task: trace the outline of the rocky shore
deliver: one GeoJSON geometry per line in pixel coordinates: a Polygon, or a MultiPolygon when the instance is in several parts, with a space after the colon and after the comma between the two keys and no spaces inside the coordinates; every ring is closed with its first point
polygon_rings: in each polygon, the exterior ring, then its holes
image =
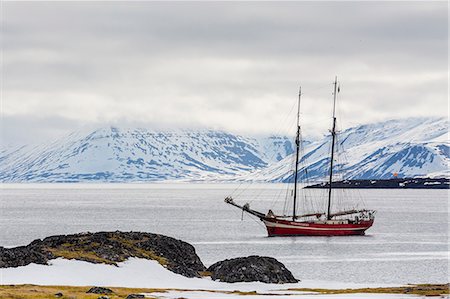
{"type": "Polygon", "coordinates": [[[40,264],[47,264],[49,260],[60,257],[68,259],[73,259],[96,263],[116,264],[133,257],[155,260],[172,272],[188,277],[201,277],[201,272],[207,270],[196,253],[193,246],[185,242],[163,235],[139,232],[123,232],[117,231],[113,232],[84,233],[68,235],[60,235],[48,237],[42,240],[38,239],[25,246],[10,248],[0,247],[0,268],[24,266],[31,263],[40,264]]]}
{"type": "Polygon", "coordinates": [[[168,270],[186,277],[200,277],[210,275],[213,280],[219,280],[223,282],[246,282],[257,281],[267,283],[294,283],[298,281],[284,265],[273,258],[256,256],[244,257],[217,262],[207,269],[201,261],[193,246],[186,242],[162,235],[142,232],[124,232],[117,231],[113,232],[84,233],[68,235],[60,235],[48,237],[42,240],[35,240],[28,245],[12,248],[0,247],[0,268],[8,268],[28,265],[32,263],[46,265],[50,260],[58,258],[73,259],[97,264],[101,263],[115,265],[130,258],[141,258],[156,261],[168,270]]]}
{"type": "Polygon", "coordinates": [[[297,283],[298,281],[284,265],[275,259],[270,257],[250,256],[249,257],[237,258],[221,261],[210,266],[207,271],[211,273],[211,278],[214,280],[219,280],[223,282],[245,282],[258,281],[266,283],[297,283]]]}

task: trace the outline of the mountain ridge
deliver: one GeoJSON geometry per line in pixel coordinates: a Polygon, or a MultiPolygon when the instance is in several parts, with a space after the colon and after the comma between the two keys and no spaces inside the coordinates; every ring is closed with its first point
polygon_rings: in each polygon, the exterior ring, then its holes
{"type": "Polygon", "coordinates": [[[2,165],[0,171],[0,180],[5,182],[24,181],[49,182],[110,181],[114,182],[131,181],[150,181],[173,180],[188,178],[196,179],[213,174],[218,175],[231,175],[244,171],[250,171],[265,167],[275,159],[282,159],[293,151],[291,143],[287,137],[272,136],[258,140],[220,131],[205,130],[199,131],[184,130],[163,132],[144,129],[131,129],[121,130],[116,127],[100,128],[88,134],[81,132],[74,132],[63,138],[48,144],[43,144],[36,147],[23,147],[1,151],[0,161],[2,165]],[[270,143],[285,145],[280,150],[270,151],[270,143]]]}
{"type": "MultiPolygon", "coordinates": [[[[393,178],[394,173],[401,177],[434,176],[448,176],[449,172],[448,167],[450,160],[450,149],[447,135],[449,123],[446,118],[409,118],[393,120],[356,126],[342,131],[338,136],[337,147],[341,149],[341,157],[338,152],[335,162],[337,173],[336,180],[343,179],[384,179],[393,178]]],[[[305,149],[301,159],[299,173],[301,178],[305,178],[307,172],[310,179],[325,180],[328,175],[329,155],[329,149],[331,145],[331,139],[328,135],[321,140],[311,143],[305,149]]],[[[286,167],[287,163],[281,161],[263,170],[259,171],[262,177],[274,177],[270,180],[277,182],[291,182],[293,176],[286,167]]]]}
{"type": "MultiPolygon", "coordinates": [[[[183,130],[157,131],[146,129],[123,129],[115,127],[108,127],[86,132],[75,132],[48,144],[23,146],[0,149],[0,182],[136,182],[173,181],[251,181],[287,182],[292,181],[292,173],[294,146],[293,139],[285,136],[251,137],[211,130],[183,130]]],[[[448,165],[450,158],[450,148],[447,135],[449,123],[446,118],[408,118],[361,125],[346,129],[340,132],[337,142],[338,148],[343,148],[345,155],[336,155],[337,173],[345,173],[345,178],[356,179],[377,178],[391,178],[394,172],[401,176],[449,176],[448,165]]],[[[301,157],[299,174],[301,178],[305,178],[307,172],[310,179],[319,181],[326,177],[328,172],[330,139],[328,135],[319,140],[305,142],[301,157]]]]}

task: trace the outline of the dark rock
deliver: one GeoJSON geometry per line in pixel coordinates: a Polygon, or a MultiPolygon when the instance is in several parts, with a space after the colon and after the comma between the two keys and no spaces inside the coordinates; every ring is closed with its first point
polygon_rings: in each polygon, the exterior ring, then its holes
{"type": "Polygon", "coordinates": [[[76,259],[94,263],[104,263],[115,264],[131,257],[135,257],[156,260],[170,271],[189,277],[200,277],[200,272],[205,270],[205,267],[197,255],[193,246],[183,241],[162,235],[138,232],[123,232],[118,231],[112,232],[83,233],[70,235],[60,235],[48,237],[42,240],[36,240],[28,245],[14,248],[6,248],[0,247],[0,268],[24,266],[32,263],[47,264],[48,260],[59,257],[76,259]]]}
{"type": "Polygon", "coordinates": [[[197,255],[193,246],[188,243],[166,236],[154,234],[147,239],[139,242],[139,247],[145,250],[151,251],[161,257],[163,257],[169,261],[167,268],[173,272],[189,277],[201,277],[199,272],[207,270],[197,255]]]}
{"type": "Polygon", "coordinates": [[[110,297],[106,296],[100,296],[96,299],[110,299],[110,297]]]}
{"type": "Polygon", "coordinates": [[[86,293],[103,294],[112,294],[113,292],[112,290],[107,288],[101,287],[93,287],[86,292],[86,293]]]}
{"type": "Polygon", "coordinates": [[[16,267],[23,266],[27,265],[31,263],[42,264],[47,264],[49,257],[49,253],[43,250],[39,239],[26,246],[21,246],[13,248],[8,248],[0,247],[0,268],[16,267]]]}
{"type": "Polygon", "coordinates": [[[213,280],[219,280],[225,282],[247,282],[258,281],[266,283],[295,283],[299,281],[292,274],[284,265],[273,258],[269,257],[250,256],[248,257],[236,258],[218,262],[210,266],[206,271],[211,272],[211,276],[213,280]]]}
{"type": "Polygon", "coordinates": [[[131,294],[127,296],[126,299],[135,299],[144,298],[146,297],[142,294],[131,294]]]}
{"type": "Polygon", "coordinates": [[[53,295],[58,298],[63,296],[64,295],[60,292],[56,293],[53,295]]]}

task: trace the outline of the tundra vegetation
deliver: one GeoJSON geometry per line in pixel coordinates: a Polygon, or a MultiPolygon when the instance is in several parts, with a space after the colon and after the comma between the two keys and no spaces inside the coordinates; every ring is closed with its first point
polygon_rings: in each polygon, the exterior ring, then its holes
{"type": "MultiPolygon", "coordinates": [[[[101,295],[97,294],[87,293],[90,287],[59,286],[16,285],[4,285],[0,287],[0,298],[7,299],[44,299],[53,298],[90,299],[97,299],[101,295]]],[[[447,297],[449,293],[449,284],[422,284],[418,285],[411,285],[399,287],[375,288],[345,289],[323,289],[301,288],[289,289],[288,291],[292,291],[307,292],[326,295],[333,294],[350,294],[354,293],[379,294],[404,294],[426,296],[443,296],[447,297]]],[[[181,298],[183,292],[192,290],[174,289],[156,289],[111,287],[112,293],[106,295],[111,299],[124,299],[131,294],[147,294],[148,298],[158,298],[150,296],[153,293],[162,293],[170,291],[175,291],[180,292],[181,298]]],[[[194,290],[197,291],[226,294],[240,296],[255,295],[256,292],[224,291],[200,290],[194,290]]],[[[261,296],[274,296],[271,294],[257,293],[261,296]]],[[[290,292],[284,295],[292,295],[292,292],[290,292]]]]}

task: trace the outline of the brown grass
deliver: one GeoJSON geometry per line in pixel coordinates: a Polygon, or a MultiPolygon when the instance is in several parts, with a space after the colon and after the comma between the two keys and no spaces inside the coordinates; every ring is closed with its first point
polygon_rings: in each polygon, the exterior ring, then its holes
{"type": "Polygon", "coordinates": [[[68,248],[58,247],[60,248],[47,248],[47,250],[51,252],[55,257],[61,257],[67,259],[73,259],[91,262],[96,263],[102,263],[116,265],[116,263],[110,260],[105,259],[100,257],[94,252],[85,251],[79,250],[71,250],[68,248]]]}
{"type": "MultiPolygon", "coordinates": [[[[92,287],[87,286],[85,287],[59,286],[47,286],[25,285],[2,285],[0,288],[0,298],[5,299],[46,299],[50,298],[55,299],[55,293],[61,293],[64,295],[60,299],[96,299],[102,295],[96,294],[89,294],[85,293],[92,287]]],[[[109,288],[114,291],[114,294],[107,294],[108,297],[112,299],[122,299],[133,293],[149,293],[157,291],[164,291],[162,290],[142,289],[122,288],[109,288]]]]}
{"type": "MultiPolygon", "coordinates": [[[[68,259],[73,259],[97,263],[101,263],[117,265],[115,261],[104,258],[98,255],[95,251],[96,249],[101,247],[101,244],[81,239],[81,242],[77,244],[65,243],[55,248],[46,247],[46,250],[50,252],[56,257],[60,257],[68,259]]],[[[167,259],[158,255],[154,252],[150,250],[145,250],[137,247],[136,243],[143,241],[141,240],[133,241],[117,237],[110,238],[120,243],[130,249],[131,255],[135,257],[155,260],[163,266],[167,266],[169,263],[167,259]]],[[[129,256],[120,256],[118,261],[125,261],[129,256]]]]}
{"type": "Polygon", "coordinates": [[[208,277],[212,275],[212,272],[206,271],[199,271],[200,276],[204,277],[208,277]]]}
{"type": "Polygon", "coordinates": [[[315,292],[323,294],[341,294],[360,293],[399,294],[406,294],[426,296],[434,296],[449,295],[449,284],[423,284],[421,285],[413,285],[402,287],[369,288],[349,289],[330,289],[308,288],[302,288],[288,289],[294,291],[315,292]]]}
{"type": "MultiPolygon", "coordinates": [[[[5,299],[54,299],[56,293],[63,293],[62,299],[96,299],[101,295],[97,294],[89,294],[85,293],[92,287],[88,286],[83,287],[63,286],[47,286],[25,285],[0,285],[0,298],[5,299]]],[[[344,289],[318,289],[308,288],[288,289],[292,291],[312,292],[320,294],[346,294],[361,293],[384,294],[403,294],[427,296],[444,296],[449,294],[449,284],[424,284],[422,285],[414,285],[402,287],[376,288],[344,289]]],[[[130,294],[135,293],[161,293],[169,291],[179,291],[181,296],[183,291],[198,291],[227,294],[248,295],[274,295],[272,294],[261,294],[254,292],[199,290],[165,289],[126,288],[109,287],[114,293],[107,296],[112,299],[123,299],[130,294]]]]}

